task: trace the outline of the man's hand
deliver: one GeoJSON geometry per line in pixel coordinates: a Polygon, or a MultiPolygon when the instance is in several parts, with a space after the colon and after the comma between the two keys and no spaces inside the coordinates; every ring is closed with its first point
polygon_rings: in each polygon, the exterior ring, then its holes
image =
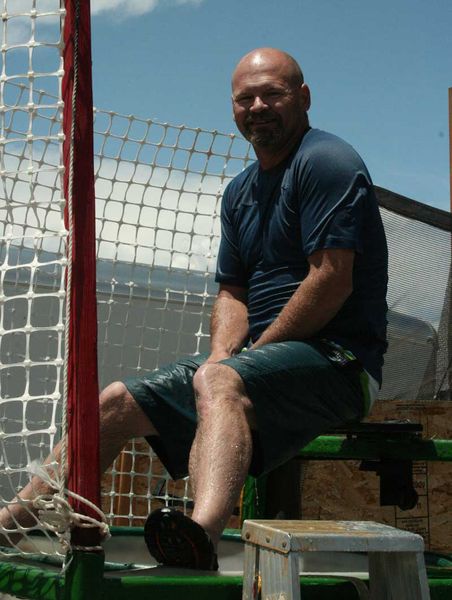
{"type": "Polygon", "coordinates": [[[249,335],[247,301],[247,290],[241,287],[221,284],[212,312],[210,327],[211,339],[211,352],[209,357],[206,362],[212,363],[229,357],[239,352],[246,345],[249,335]]]}

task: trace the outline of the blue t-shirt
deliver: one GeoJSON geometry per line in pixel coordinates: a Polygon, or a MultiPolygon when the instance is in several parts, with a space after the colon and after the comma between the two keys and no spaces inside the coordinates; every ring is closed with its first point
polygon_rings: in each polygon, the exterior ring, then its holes
{"type": "Polygon", "coordinates": [[[316,250],[331,248],[347,248],[355,250],[352,293],[336,315],[315,337],[332,340],[353,352],[371,375],[381,383],[381,370],[386,344],[387,243],[370,176],[362,160],[350,145],[334,135],[315,129],[308,129],[295,151],[284,162],[264,172],[256,161],[228,185],[223,196],[221,213],[222,233],[215,281],[247,288],[250,337],[254,342],[280,312],[309,271],[308,257],[316,250]]]}

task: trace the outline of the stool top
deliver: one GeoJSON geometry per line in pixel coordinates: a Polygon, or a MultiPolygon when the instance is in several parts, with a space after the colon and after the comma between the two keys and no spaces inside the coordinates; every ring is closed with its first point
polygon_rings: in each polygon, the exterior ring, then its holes
{"type": "Polygon", "coordinates": [[[305,551],[376,552],[422,552],[424,548],[423,538],[419,535],[382,524],[370,521],[321,521],[299,520],[246,520],[243,525],[242,537],[245,541],[284,553],[305,551]]]}

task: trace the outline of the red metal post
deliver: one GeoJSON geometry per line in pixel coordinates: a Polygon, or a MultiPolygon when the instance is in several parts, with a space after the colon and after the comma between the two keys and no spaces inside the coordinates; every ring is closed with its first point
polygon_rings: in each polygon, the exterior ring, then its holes
{"type": "MultiPolygon", "coordinates": [[[[72,280],[70,302],[68,398],[68,488],[99,506],[100,499],[99,430],[97,358],[96,274],[95,239],[95,206],[93,156],[93,113],[91,67],[90,0],[66,0],[66,12],[64,32],[64,75],[62,89],[64,104],[63,126],[65,135],[63,150],[65,168],[64,189],[66,201],[68,198],[72,123],[75,123],[73,145],[72,225],[73,229],[72,280]],[[77,78],[77,92],[73,109],[73,95],[75,78],[77,78]]],[[[96,542],[89,542],[80,529],[74,535],[87,545],[96,545],[96,542]]],[[[73,507],[79,512],[92,514],[76,502],[73,507]]],[[[66,222],[68,225],[69,215],[66,207],[66,222]]]]}

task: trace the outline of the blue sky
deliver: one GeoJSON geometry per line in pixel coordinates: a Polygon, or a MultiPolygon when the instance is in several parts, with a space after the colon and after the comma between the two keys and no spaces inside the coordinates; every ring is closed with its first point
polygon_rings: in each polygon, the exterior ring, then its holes
{"type": "Polygon", "coordinates": [[[93,63],[95,103],[97,107],[174,123],[228,132],[235,131],[231,116],[229,76],[239,58],[254,47],[271,46],[285,49],[300,62],[312,92],[311,124],[329,130],[345,138],[362,154],[376,183],[420,201],[449,210],[448,137],[447,89],[452,85],[452,1],[445,0],[253,0],[92,0],[93,63]]]}

